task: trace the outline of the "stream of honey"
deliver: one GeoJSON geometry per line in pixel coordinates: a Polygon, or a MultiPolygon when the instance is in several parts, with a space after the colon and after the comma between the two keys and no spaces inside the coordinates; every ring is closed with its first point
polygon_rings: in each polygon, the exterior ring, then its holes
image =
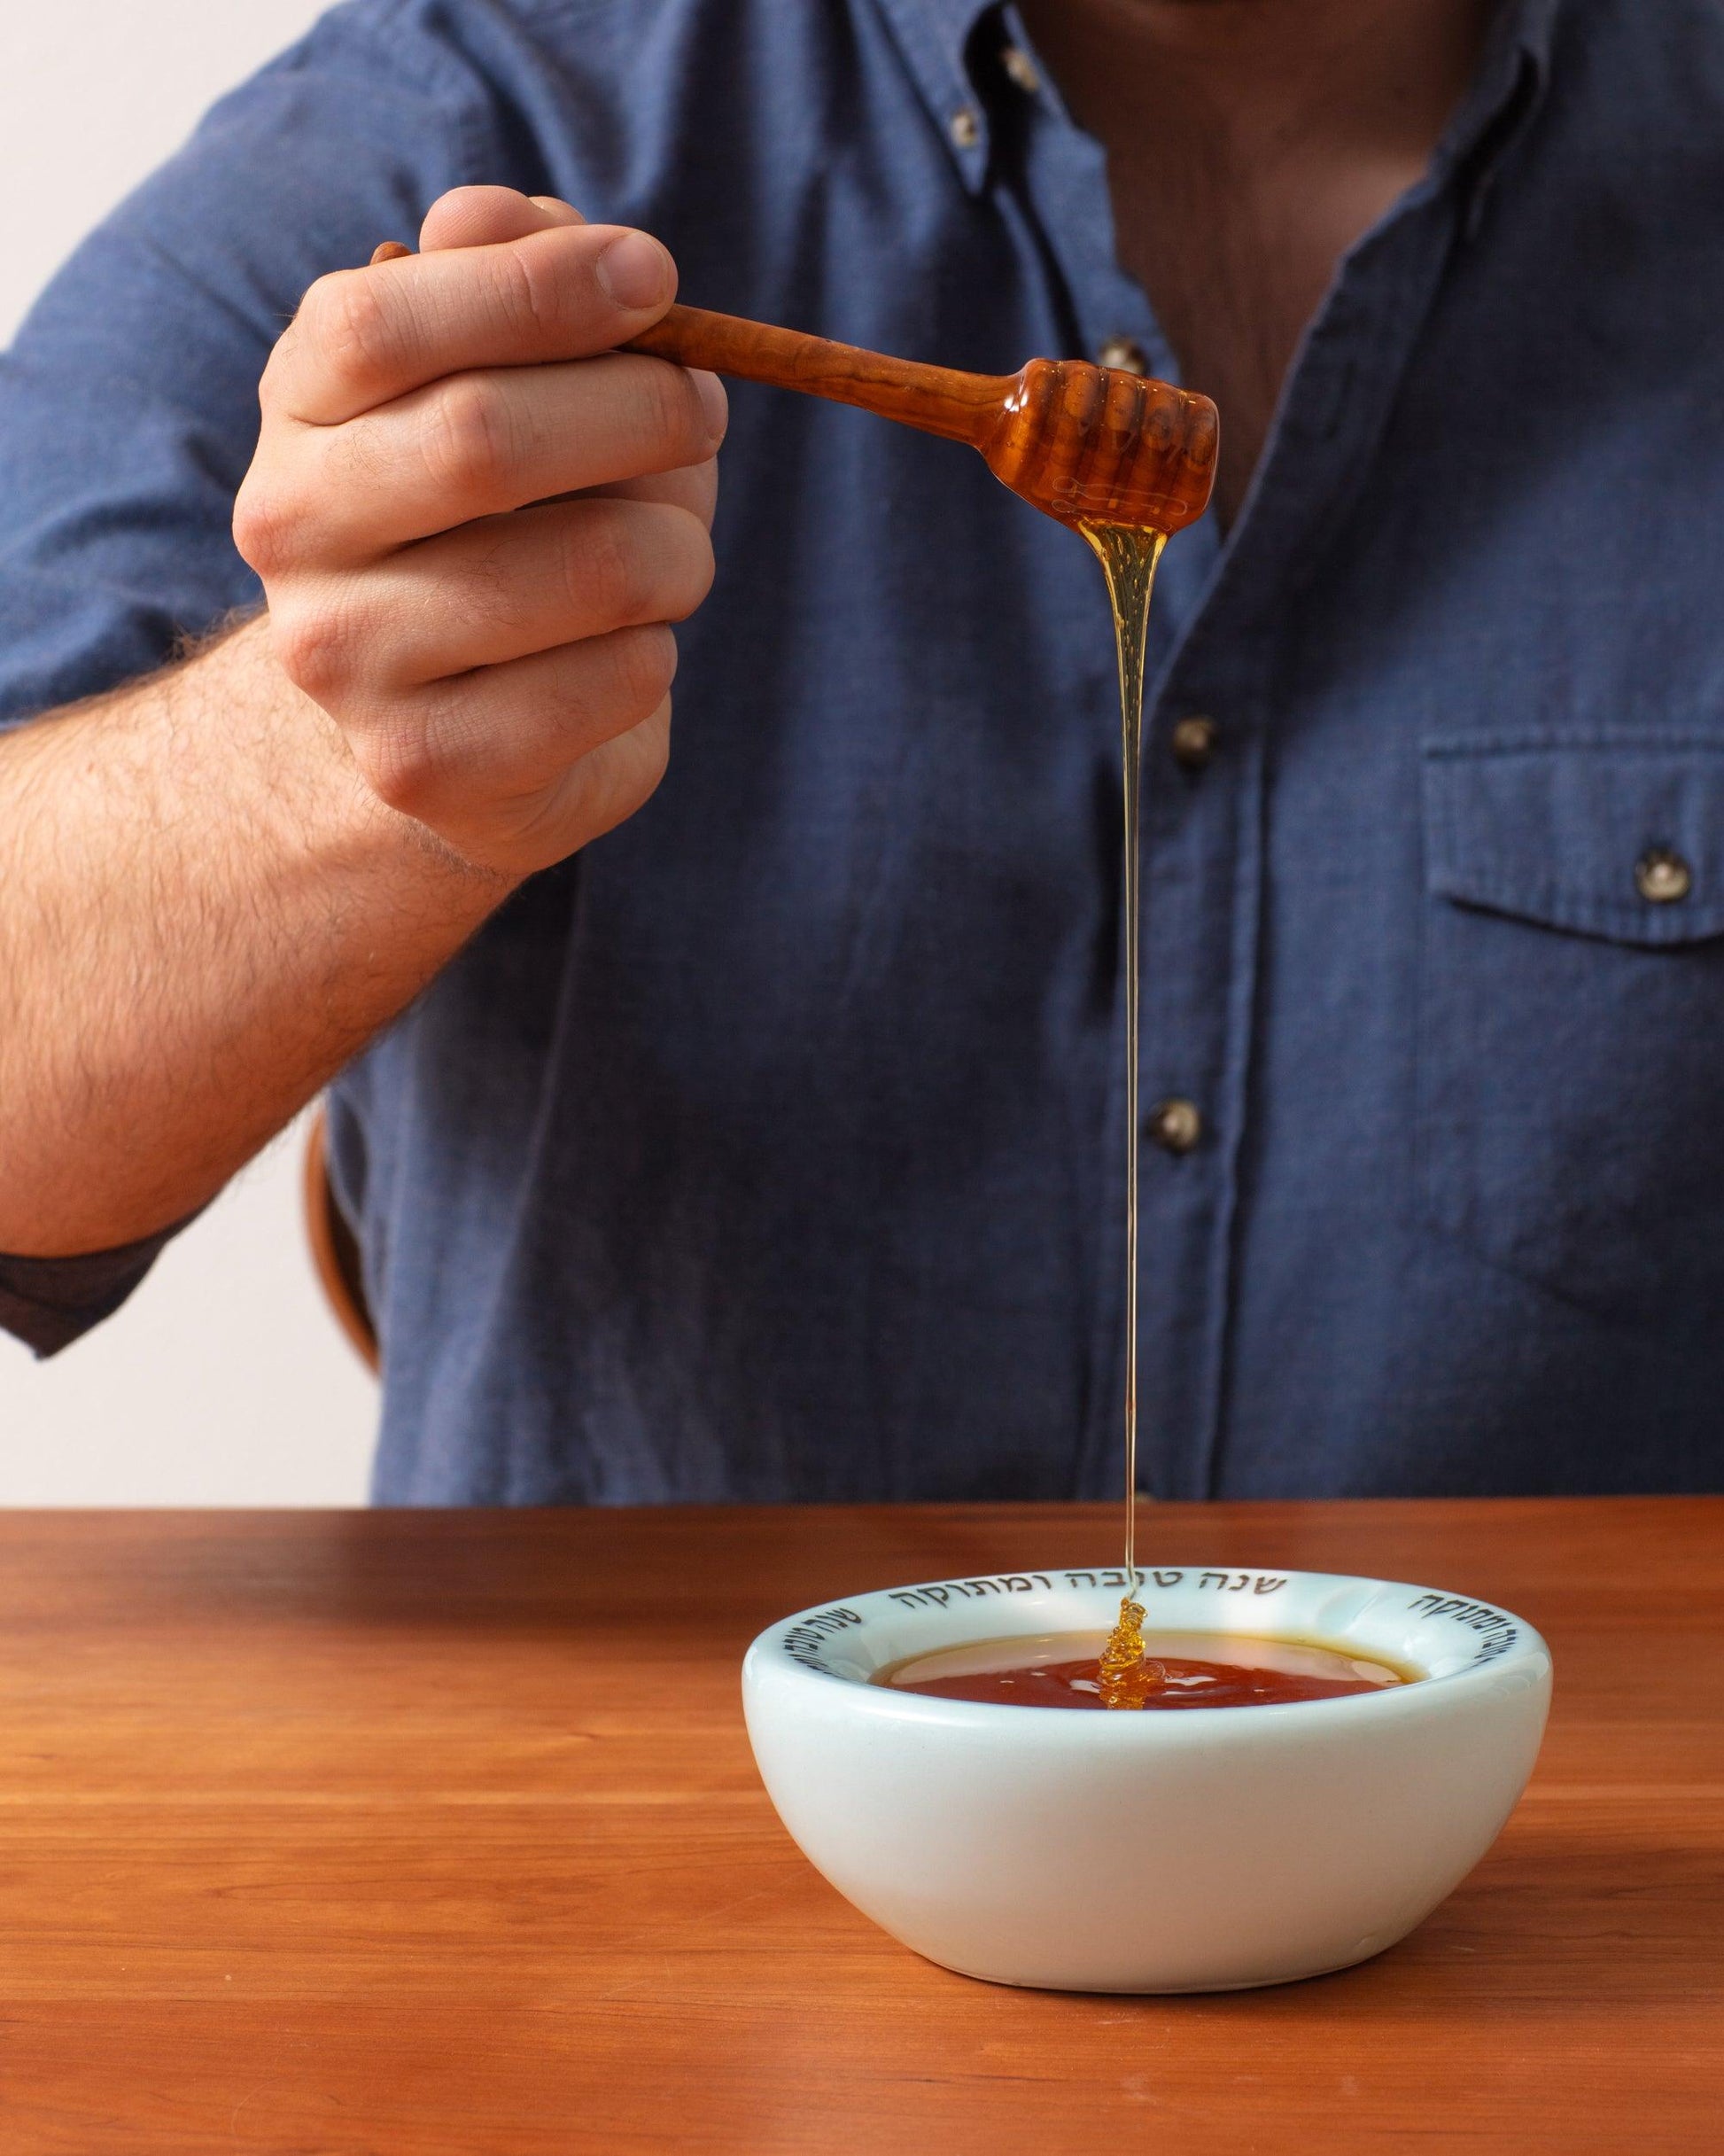
{"type": "Polygon", "coordinates": [[[978,1702],[1044,1707],[1172,1709],[1287,1703],[1347,1696],[1413,1681],[1419,1673],[1320,1643],[1209,1635],[1156,1634],[1154,1657],[1145,1654],[1144,1605],[1137,1599],[1136,1532],[1138,1401],[1140,867],[1142,729],[1148,609],[1165,534],[1143,527],[1082,523],[1076,526],[1101,562],[1114,615],[1121,701],[1123,818],[1122,883],[1126,1138],[1124,1427],[1124,1594],[1111,1633],[1015,1637],[918,1654],[875,1672],[873,1681],[928,1695],[978,1702]],[[1229,1660],[1215,1659],[1223,1637],[1229,1660]]]}
{"type": "Polygon", "coordinates": [[[1160,1665],[1145,1658],[1144,1606],[1136,1599],[1135,1543],[1138,1414],[1138,1375],[1139,1123],[1139,907],[1141,744],[1147,621],[1155,572],[1166,534],[1144,527],[1080,522],[1077,528],[1100,560],[1113,611],[1121,703],[1123,792],[1122,893],[1125,1058],[1126,1228],[1124,1429],[1126,1588],[1116,1623],[1099,1659],[1099,1687],[1105,1707],[1138,1709],[1164,1676],[1160,1665]]]}
{"type": "Polygon", "coordinates": [[[876,1671],[872,1681],[932,1696],[991,1704],[1120,1709],[1169,1709],[1274,1704],[1342,1697],[1414,1681],[1419,1673],[1324,1644],[1220,1635],[1155,1634],[1153,1657],[1145,1649],[1145,1606],[1137,1599],[1136,1527],[1139,1413],[1138,1382],[1140,890],[1142,735],[1147,622],[1154,576],[1166,535],[1151,528],[1083,522],[1076,526],[1101,562],[1114,617],[1120,689],[1123,816],[1122,881],[1126,1165],[1123,1428],[1125,1592],[1111,1633],[1013,1637],[914,1655],[876,1671]],[[1224,1640],[1228,1660],[1216,1659],[1224,1640]]]}

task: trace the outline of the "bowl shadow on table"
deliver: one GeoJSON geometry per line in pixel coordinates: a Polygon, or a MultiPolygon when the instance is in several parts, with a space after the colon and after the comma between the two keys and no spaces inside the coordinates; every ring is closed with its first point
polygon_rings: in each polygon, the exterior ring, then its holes
{"type": "Polygon", "coordinates": [[[1446,2016],[1567,2020],[1578,2007],[1660,2014],[1710,1998],[1724,2010],[1724,1941],[1715,1934],[1714,1914],[1724,1883],[1724,1842],[1714,1848],[1668,1846],[1646,1838],[1587,1828],[1547,1841],[1536,1816],[1524,1825],[1517,1822],[1460,1888],[1404,1941],[1370,1961],[1324,1976],[1246,1993],[1190,1994],[1123,2003],[1214,2017],[1244,2007],[1275,2017],[1362,2015],[1380,2022],[1446,2016]]]}
{"type": "MultiPolygon", "coordinates": [[[[1609,1796],[1588,1802],[1562,1789],[1527,1798],[1495,1847],[1447,1900],[1397,1946],[1352,1968],[1299,1981],[1239,1991],[1133,1995],[1043,1990],[992,1984],[948,1971],[893,1942],[818,1878],[786,1841],[757,1930],[736,1937],[766,1993],[779,1953],[820,1962],[829,2006],[837,2011],[900,1987],[905,1998],[936,1991],[941,2011],[1037,2021],[1052,2005],[1063,2023],[1169,2014],[1214,2022],[1311,2020],[1329,2026],[1355,2016],[1382,2023],[1572,2019],[1578,2012],[1658,2015],[1705,2004],[1724,2016],[1724,1942],[1715,1915],[1724,1887],[1724,1824],[1714,1839],[1655,1839],[1609,1796]]],[[[687,2003],[700,1998],[705,1914],[693,1911],[654,1933],[654,1948],[673,1955],[684,1951],[687,2003]]],[[[719,2012],[731,2002],[721,1989],[701,2002],[719,2012]]]]}
{"type": "Polygon", "coordinates": [[[1348,1972],[1244,1992],[1133,1996],[1016,1989],[958,1976],[894,1946],[809,1876],[801,1892],[787,1887],[749,1954],[758,1977],[709,1979],[696,1953],[685,1965],[675,2008],[633,1989],[594,2006],[624,2018],[631,2052],[672,2070],[679,2015],[699,2014],[725,2060],[709,2099],[750,2105],[757,2149],[887,2150],[938,2126],[937,2146],[954,2149],[1029,2147],[1033,2121],[1064,2134],[1047,2146],[1157,2148],[1173,2156],[1218,2145],[1271,2152],[1427,2146],[1545,2155],[1628,2146],[1700,2148],[1709,2142],[1642,2134],[1644,2121],[1687,2134],[1724,2049],[1720,2020],[1720,1945],[1704,1928],[1717,1895],[1718,1853],[1696,1846],[1665,1847],[1634,1831],[1544,1820],[1572,1807],[1560,1797],[1516,1825],[1452,1898],[1398,1947],[1348,1972]],[[791,1934],[819,1987],[794,2000],[773,1981],[775,1936],[791,1934]],[[811,2138],[806,2105],[842,2122],[847,2104],[868,2106],[868,2119],[811,2138]],[[1679,2060],[1688,2079],[1676,2107],[1664,2079],[1679,2060]],[[973,2137],[979,2116],[995,2121],[990,2137],[973,2137]]]}

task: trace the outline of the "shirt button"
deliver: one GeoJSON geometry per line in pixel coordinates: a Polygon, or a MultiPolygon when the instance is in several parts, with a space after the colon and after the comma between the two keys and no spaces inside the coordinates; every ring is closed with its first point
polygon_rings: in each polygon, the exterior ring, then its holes
{"type": "Polygon", "coordinates": [[[1146,376],[1148,370],[1146,356],[1141,345],[1135,339],[1123,335],[1114,335],[1104,341],[1097,354],[1098,363],[1103,367],[1119,370],[1138,376],[1146,376]]]}
{"type": "Polygon", "coordinates": [[[951,114],[948,123],[950,138],[958,148],[967,150],[974,147],[980,139],[980,122],[974,107],[961,106],[951,114]]]}
{"type": "Polygon", "coordinates": [[[1202,1136],[1202,1119],[1197,1108],[1190,1100],[1176,1097],[1162,1101],[1151,1109],[1145,1120],[1145,1132],[1153,1142],[1171,1155],[1183,1156],[1192,1152],[1202,1136]]]}
{"type": "Polygon", "coordinates": [[[1692,872],[1687,861],[1672,849],[1650,848],[1635,865],[1635,880],[1641,896],[1652,904],[1666,904],[1684,899],[1692,888],[1692,872]]]}
{"type": "Polygon", "coordinates": [[[1206,715],[1193,714],[1180,719],[1172,729],[1170,745],[1173,756],[1181,767],[1192,774],[1205,770],[1210,761],[1220,733],[1215,720],[1206,715]]]}
{"type": "Polygon", "coordinates": [[[1001,56],[1003,68],[1009,79],[1025,94],[1033,96],[1039,92],[1041,86],[1039,74],[1029,55],[1016,44],[1007,44],[1001,56]]]}

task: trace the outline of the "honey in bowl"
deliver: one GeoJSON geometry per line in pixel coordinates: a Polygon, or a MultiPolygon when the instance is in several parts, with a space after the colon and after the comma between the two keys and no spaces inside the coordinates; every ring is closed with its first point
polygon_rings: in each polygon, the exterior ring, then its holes
{"type": "Polygon", "coordinates": [[[1143,1658],[1130,1673],[1131,1697],[1123,1699],[1103,1665],[1110,1635],[1074,1631],[993,1639],[912,1656],[875,1671],[873,1683],[930,1697],[1011,1706],[1106,1710],[1112,1707],[1168,1710],[1277,1705],[1337,1698],[1387,1689],[1416,1681],[1418,1672],[1320,1644],[1225,1633],[1154,1633],[1145,1636],[1143,1658]]]}

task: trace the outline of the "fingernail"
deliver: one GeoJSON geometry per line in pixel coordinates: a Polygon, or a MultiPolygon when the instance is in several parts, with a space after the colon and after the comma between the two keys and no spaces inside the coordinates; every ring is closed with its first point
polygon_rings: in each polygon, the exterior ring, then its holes
{"type": "Polygon", "coordinates": [[[709,439],[716,445],[723,440],[728,424],[728,402],[726,392],[718,376],[703,370],[691,370],[703,406],[709,439]]]}
{"type": "Polygon", "coordinates": [[[656,307],[668,296],[672,275],[669,256],[660,243],[643,232],[626,232],[605,248],[595,262],[595,275],[602,288],[618,307],[633,312],[656,307]]]}

